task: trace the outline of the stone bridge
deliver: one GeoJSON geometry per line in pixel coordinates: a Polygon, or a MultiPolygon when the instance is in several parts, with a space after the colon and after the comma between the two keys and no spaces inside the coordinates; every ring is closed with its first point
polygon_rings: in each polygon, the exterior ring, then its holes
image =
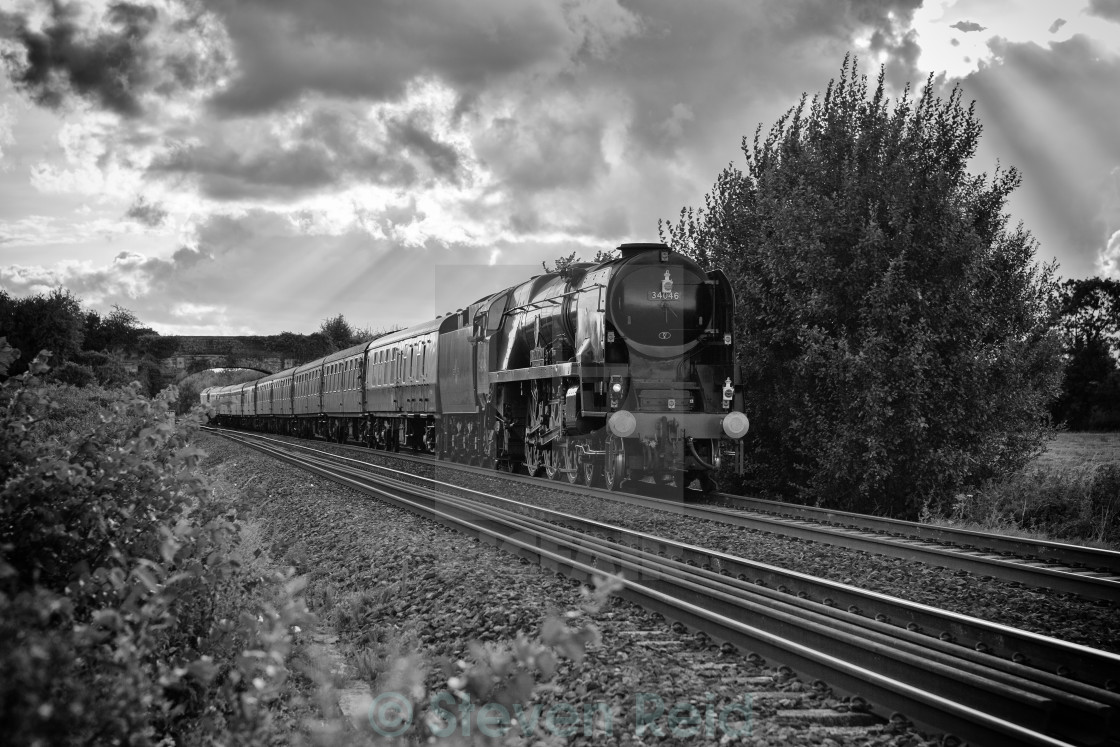
{"type": "Polygon", "coordinates": [[[164,377],[179,380],[192,373],[212,368],[245,368],[274,373],[316,356],[303,354],[281,336],[159,336],[152,338],[147,350],[159,360],[160,370],[164,377]]]}

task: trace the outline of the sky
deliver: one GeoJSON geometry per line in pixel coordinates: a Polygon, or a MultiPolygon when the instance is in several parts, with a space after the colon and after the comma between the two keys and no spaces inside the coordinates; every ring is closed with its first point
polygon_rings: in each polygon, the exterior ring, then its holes
{"type": "Polygon", "coordinates": [[[424,321],[540,272],[540,262],[575,252],[585,258],[628,241],[658,241],[658,219],[675,220],[683,207],[700,206],[724,166],[744,164],[741,139],[769,126],[804,94],[823,91],[849,52],[872,81],[883,68],[892,98],[928,80],[944,95],[958,83],[985,128],[971,171],[1016,167],[1023,181],[1008,203],[1012,226],[1020,220],[1038,241],[1037,260],[1056,260],[1062,278],[1120,277],[1120,0],[303,0],[0,0],[0,288],[17,297],[66,286],[94,311],[123,306],[162,334],[268,334],[315,331],[323,320],[341,312],[355,326],[381,329],[424,321]]]}

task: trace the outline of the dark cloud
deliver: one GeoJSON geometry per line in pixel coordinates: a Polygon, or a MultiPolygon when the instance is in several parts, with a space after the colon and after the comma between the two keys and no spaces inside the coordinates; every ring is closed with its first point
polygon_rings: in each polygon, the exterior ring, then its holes
{"type": "Polygon", "coordinates": [[[1065,42],[1052,42],[1044,48],[1032,43],[991,42],[996,59],[968,77],[962,83],[966,97],[977,99],[977,113],[986,130],[979,155],[990,162],[999,157],[1005,166],[1014,164],[1023,174],[1023,187],[1013,198],[1012,207],[1042,243],[1041,254],[1044,258],[1060,254],[1068,258],[1061,269],[1071,277],[1093,274],[1096,257],[1110,233],[1120,227],[1120,206],[1107,206],[1105,196],[1110,171],[1120,164],[1120,140],[1115,137],[1115,122],[1120,121],[1120,101],[1101,92],[1120,90],[1120,57],[1102,54],[1090,39],[1077,34],[1065,42]],[[1040,143],[1052,143],[1055,147],[1040,147],[1040,143]]]}
{"type": "Polygon", "coordinates": [[[1062,26],[1066,25],[1067,21],[1061,18],[1058,18],[1053,22],[1049,28],[1049,33],[1053,34],[1057,32],[1062,26]]]}
{"type": "Polygon", "coordinates": [[[150,203],[141,195],[129,208],[126,213],[126,217],[134,220],[144,225],[151,227],[157,227],[163,224],[169,213],[158,203],[150,203]]]}
{"type": "Polygon", "coordinates": [[[50,22],[39,31],[30,29],[27,17],[6,13],[0,16],[0,25],[6,37],[22,46],[23,56],[11,51],[4,52],[4,62],[14,83],[41,105],[57,109],[71,91],[91,100],[108,109],[127,116],[136,116],[142,109],[136,92],[148,84],[150,55],[144,43],[156,20],[157,12],[154,8],[125,3],[110,4],[104,19],[107,29],[97,34],[86,34],[80,24],[79,5],[53,0],[49,5],[50,22]]]}
{"type": "Polygon", "coordinates": [[[970,21],[960,21],[951,25],[950,28],[953,28],[965,33],[983,31],[987,29],[987,27],[983,26],[978,23],[970,21]]]}
{"type": "Polygon", "coordinates": [[[56,109],[65,106],[69,97],[78,96],[104,109],[133,119],[146,113],[149,108],[148,97],[175,98],[185,92],[214,85],[225,72],[229,61],[221,43],[223,36],[214,25],[212,17],[198,10],[193,0],[171,0],[158,6],[137,2],[112,2],[96,16],[97,6],[78,1],[46,0],[35,5],[45,9],[45,21],[37,25],[31,12],[0,12],[0,40],[4,41],[3,64],[16,87],[42,106],[56,109]]]}
{"type": "Polygon", "coordinates": [[[415,0],[404,3],[375,0],[337,0],[309,3],[298,0],[206,0],[207,4],[226,20],[238,62],[238,74],[230,86],[212,101],[224,113],[252,113],[272,109],[310,92],[387,101],[399,97],[411,80],[431,75],[448,82],[464,96],[482,89],[498,78],[546,67],[559,69],[604,52],[614,39],[634,30],[633,15],[611,0],[588,0],[562,4],[546,0],[529,0],[512,4],[495,0],[415,0]]]}
{"type": "Polygon", "coordinates": [[[283,135],[261,129],[253,123],[217,123],[200,141],[175,147],[153,161],[151,174],[184,176],[195,180],[204,195],[218,200],[287,200],[354,183],[367,183],[405,187],[437,182],[456,183],[462,167],[457,149],[435,137],[423,112],[373,116],[355,106],[323,103],[306,113],[304,124],[283,135]]]}
{"type": "Polygon", "coordinates": [[[1087,12],[1093,15],[1113,21],[1120,22],[1120,0],[1090,0],[1089,6],[1087,12]]]}

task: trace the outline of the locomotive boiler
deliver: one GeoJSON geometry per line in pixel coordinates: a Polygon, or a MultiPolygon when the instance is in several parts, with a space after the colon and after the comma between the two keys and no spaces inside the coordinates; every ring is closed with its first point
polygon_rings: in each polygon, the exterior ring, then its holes
{"type": "Polygon", "coordinates": [[[646,479],[683,486],[695,479],[710,488],[710,473],[729,457],[741,469],[741,440],[748,428],[734,350],[734,292],[721,270],[705,272],[697,263],[662,244],[623,244],[618,258],[598,264],[577,263],[484,297],[460,311],[256,382],[204,391],[202,400],[217,403],[222,422],[342,440],[352,439],[380,448],[409,447],[445,458],[615,489],[626,479],[646,479]],[[291,397],[292,403],[276,405],[276,395],[291,397]]]}

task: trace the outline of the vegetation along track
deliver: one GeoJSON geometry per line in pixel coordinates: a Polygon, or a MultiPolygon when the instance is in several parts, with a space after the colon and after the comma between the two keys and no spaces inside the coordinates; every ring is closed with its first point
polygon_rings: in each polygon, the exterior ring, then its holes
{"type": "Polygon", "coordinates": [[[896,711],[935,730],[948,732],[979,744],[1097,744],[1120,737],[1114,718],[1120,695],[1101,686],[1120,669],[1119,656],[927,608],[718,553],[536,507],[527,516],[492,504],[511,501],[486,495],[487,503],[449,494],[463,489],[432,480],[433,490],[369,472],[369,466],[296,444],[226,433],[262,451],[467,532],[487,542],[580,579],[604,572],[623,573],[627,579],[623,596],[734,646],[779,661],[806,675],[823,678],[836,689],[859,694],[884,714],[896,711]],[[1058,676],[1026,664],[1031,655],[1038,663],[1074,662],[1084,681],[1058,676]],[[880,609],[873,618],[860,613],[880,609]],[[937,638],[921,632],[941,630],[937,638]]]}
{"type": "MultiPolygon", "coordinates": [[[[1017,538],[1004,535],[949,528],[726,494],[715,494],[706,499],[699,491],[674,489],[674,499],[666,499],[667,488],[644,483],[627,483],[632,492],[609,491],[572,485],[570,489],[605,499],[794,538],[951,569],[1061,593],[1071,594],[1120,607],[1120,552],[1047,541],[1017,538]]],[[[440,462],[441,466],[538,484],[539,479],[450,462],[440,462]]],[[[430,463],[432,458],[392,452],[394,458],[430,463]]],[[[346,446],[368,453],[364,447],[346,446]]]]}

